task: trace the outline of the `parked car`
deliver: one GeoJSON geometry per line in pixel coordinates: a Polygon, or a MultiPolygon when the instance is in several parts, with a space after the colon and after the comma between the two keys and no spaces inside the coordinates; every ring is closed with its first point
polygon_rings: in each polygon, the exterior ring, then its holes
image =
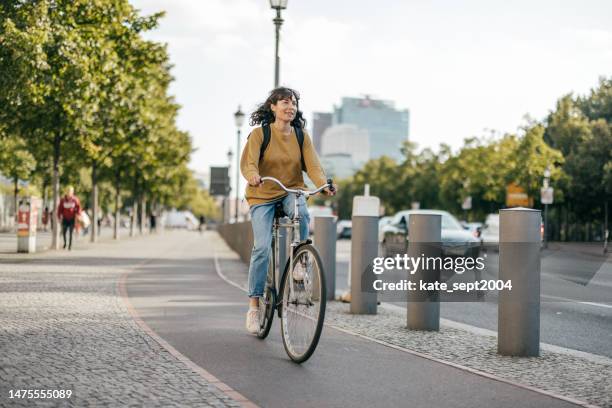
{"type": "Polygon", "coordinates": [[[341,220],[337,222],[337,238],[340,239],[347,238],[345,239],[350,239],[352,236],[352,221],[350,220],[341,220]]]}
{"type": "Polygon", "coordinates": [[[172,210],[168,212],[161,215],[165,224],[162,224],[167,228],[182,228],[190,230],[196,229],[200,222],[196,218],[191,211],[182,211],[172,210]]]}
{"type": "Polygon", "coordinates": [[[468,222],[462,221],[461,223],[464,228],[465,229],[469,231],[473,236],[481,240],[482,242],[481,236],[483,228],[483,223],[477,222],[468,222]]]}
{"type": "Polygon", "coordinates": [[[490,247],[496,250],[499,244],[499,214],[488,214],[485,221],[481,236],[484,247],[490,247]]]}
{"type": "Polygon", "coordinates": [[[394,217],[390,216],[385,216],[380,218],[378,224],[379,238],[379,242],[382,242],[383,238],[383,227],[390,224],[394,217]]]}
{"type": "MultiPolygon", "coordinates": [[[[500,221],[499,214],[488,214],[485,221],[481,236],[484,248],[487,249],[492,249],[496,252],[499,248],[500,234],[500,221]]],[[[542,219],[540,225],[540,237],[543,241],[544,231],[544,225],[542,219]]]]}
{"type": "Polygon", "coordinates": [[[463,257],[475,257],[479,256],[480,250],[480,240],[468,231],[464,229],[457,219],[448,212],[439,210],[407,210],[396,213],[390,223],[382,228],[383,236],[382,242],[384,250],[385,256],[392,256],[398,253],[405,253],[408,242],[408,233],[409,217],[413,214],[434,214],[441,215],[441,228],[442,256],[463,257]]]}

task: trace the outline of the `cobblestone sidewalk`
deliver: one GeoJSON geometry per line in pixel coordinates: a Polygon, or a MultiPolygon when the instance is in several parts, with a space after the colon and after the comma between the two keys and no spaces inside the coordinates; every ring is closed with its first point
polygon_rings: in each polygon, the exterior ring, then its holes
{"type": "MultiPolygon", "coordinates": [[[[598,355],[596,359],[583,358],[572,354],[553,351],[554,347],[541,346],[541,356],[536,358],[505,357],[497,354],[497,337],[475,333],[455,327],[451,327],[442,320],[440,332],[411,331],[406,328],[406,313],[398,308],[378,307],[378,315],[353,315],[349,313],[349,305],[338,302],[328,302],[325,323],[373,339],[482,372],[504,379],[589,403],[600,407],[612,407],[612,360],[598,355]]],[[[247,285],[248,269],[223,241],[219,239],[217,252],[222,272],[226,278],[235,282],[244,289],[247,285]]]]}
{"type": "Polygon", "coordinates": [[[134,322],[118,292],[118,281],[123,273],[150,257],[162,258],[172,245],[170,236],[154,236],[115,243],[101,243],[86,250],[28,255],[4,256],[0,261],[0,406],[102,406],[113,407],[134,406],[161,407],[240,406],[223,392],[179,361],[150,337],[134,322]],[[72,390],[72,397],[68,399],[9,399],[9,391],[18,389],[35,390],[72,390]]]}

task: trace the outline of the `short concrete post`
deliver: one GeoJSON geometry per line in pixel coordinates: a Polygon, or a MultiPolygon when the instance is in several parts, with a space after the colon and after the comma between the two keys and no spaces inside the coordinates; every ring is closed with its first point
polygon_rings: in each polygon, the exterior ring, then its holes
{"type": "Polygon", "coordinates": [[[505,282],[510,280],[512,285],[511,290],[505,289],[499,292],[498,323],[498,353],[502,355],[517,356],[539,356],[540,315],[540,247],[541,243],[540,230],[541,216],[540,211],[526,208],[514,208],[500,210],[499,279],[505,282]]]}
{"type": "MultiPolygon", "coordinates": [[[[415,330],[421,330],[438,331],[440,324],[440,307],[438,291],[419,291],[420,281],[433,283],[440,280],[440,270],[434,265],[428,268],[421,265],[412,275],[410,270],[408,279],[416,283],[416,290],[408,291],[407,320],[407,328],[415,330]]],[[[437,258],[441,256],[441,215],[435,214],[410,214],[408,224],[409,237],[408,250],[408,257],[413,258],[437,258]]]]}
{"type": "Polygon", "coordinates": [[[352,224],[351,252],[350,275],[351,282],[350,289],[351,300],[350,307],[350,313],[357,314],[377,314],[377,293],[373,290],[374,275],[372,271],[373,262],[378,253],[378,218],[380,202],[378,197],[370,196],[355,196],[353,201],[352,224]]]}
{"type": "Polygon", "coordinates": [[[334,216],[316,216],[314,219],[314,243],[320,255],[324,270],[327,291],[326,296],[326,300],[333,300],[335,296],[336,261],[336,239],[337,235],[336,228],[336,222],[334,216]]]}

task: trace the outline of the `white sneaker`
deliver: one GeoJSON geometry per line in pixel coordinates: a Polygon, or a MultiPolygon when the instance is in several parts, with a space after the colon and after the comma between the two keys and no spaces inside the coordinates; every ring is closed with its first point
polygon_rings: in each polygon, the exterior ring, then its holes
{"type": "Polygon", "coordinates": [[[258,334],[260,325],[259,320],[259,309],[257,308],[250,308],[246,316],[246,330],[251,334],[258,334]]]}

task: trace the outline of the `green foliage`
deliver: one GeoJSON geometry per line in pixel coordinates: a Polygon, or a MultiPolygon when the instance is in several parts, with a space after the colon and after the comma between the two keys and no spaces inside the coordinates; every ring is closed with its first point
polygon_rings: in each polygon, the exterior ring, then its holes
{"type": "Polygon", "coordinates": [[[387,215],[409,208],[413,202],[418,202],[421,208],[443,208],[458,215],[462,213],[461,204],[466,197],[472,197],[472,208],[469,212],[470,219],[483,220],[485,215],[505,207],[507,185],[514,182],[526,190],[538,206],[545,168],[551,169],[550,183],[555,189],[555,204],[570,208],[573,215],[569,218],[584,221],[592,221],[603,216],[604,203],[612,199],[612,129],[610,119],[612,112],[612,79],[601,78],[598,87],[592,90],[589,95],[575,98],[570,94],[558,99],[556,107],[542,123],[529,119],[518,134],[507,134],[499,138],[467,138],[458,152],[452,152],[449,146],[442,144],[437,152],[427,149],[419,151],[414,143],[406,143],[402,149],[405,159],[401,164],[384,157],[369,162],[351,178],[339,182],[338,210],[340,219],[350,218],[353,196],[362,194],[365,183],[371,184],[371,194],[379,196],[387,215]]]}
{"type": "Polygon", "coordinates": [[[25,140],[16,136],[9,136],[1,140],[0,147],[0,173],[13,180],[28,180],[36,165],[36,161],[32,155],[27,149],[27,146],[25,140]]]}
{"type": "Polygon", "coordinates": [[[144,39],[143,33],[156,27],[163,13],[141,17],[127,0],[42,0],[35,2],[0,2],[0,91],[0,136],[8,134],[20,135],[27,143],[28,156],[17,162],[21,156],[11,155],[11,161],[3,160],[3,165],[19,169],[19,178],[26,178],[34,171],[33,180],[43,187],[51,185],[54,168],[60,174],[56,182],[75,185],[84,203],[91,206],[89,192],[95,184],[99,187],[101,207],[106,209],[114,203],[114,195],[124,196],[129,190],[132,202],[145,197],[153,204],[172,205],[180,197],[180,207],[194,207],[199,212],[214,216],[214,206],[206,193],[194,187],[193,174],[186,168],[193,148],[189,135],[177,129],[176,118],[179,108],[167,90],[173,78],[170,73],[171,66],[165,45],[144,39]],[[32,169],[33,156],[37,167],[32,169]]]}

